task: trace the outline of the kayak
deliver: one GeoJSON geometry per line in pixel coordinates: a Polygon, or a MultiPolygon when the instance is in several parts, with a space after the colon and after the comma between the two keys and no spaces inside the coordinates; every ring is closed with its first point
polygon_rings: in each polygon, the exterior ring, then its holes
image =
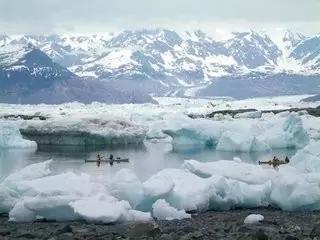
{"type": "MultiPolygon", "coordinates": [[[[124,163],[129,162],[129,159],[113,159],[112,162],[117,163],[124,163]]],[[[110,163],[112,161],[109,159],[105,160],[100,160],[100,162],[110,163]]],[[[87,163],[93,162],[95,163],[99,161],[95,160],[87,160],[86,158],[85,162],[89,162],[87,163]]]]}

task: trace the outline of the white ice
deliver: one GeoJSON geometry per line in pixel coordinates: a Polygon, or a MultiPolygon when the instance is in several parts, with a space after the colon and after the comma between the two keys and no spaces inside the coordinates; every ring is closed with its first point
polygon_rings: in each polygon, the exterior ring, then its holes
{"type": "Polygon", "coordinates": [[[36,149],[38,147],[37,146],[36,142],[27,140],[23,138],[19,130],[19,127],[17,123],[6,121],[0,121],[0,149],[3,148],[32,148],[36,149]]]}
{"type": "Polygon", "coordinates": [[[163,199],[158,199],[152,206],[152,212],[153,217],[159,220],[172,220],[176,219],[180,220],[186,218],[191,218],[191,215],[186,213],[185,210],[178,210],[170,205],[170,204],[163,199]]]}
{"type": "Polygon", "coordinates": [[[257,224],[263,221],[264,220],[264,216],[260,214],[251,214],[247,216],[244,221],[244,224],[257,224]]]}
{"type": "Polygon", "coordinates": [[[259,119],[229,119],[220,121],[216,121],[205,119],[186,119],[183,121],[172,124],[170,128],[164,130],[165,133],[172,137],[172,143],[174,148],[178,149],[182,147],[205,146],[212,146],[221,151],[238,151],[243,152],[266,151],[270,151],[271,149],[292,148],[299,148],[304,146],[308,143],[309,139],[308,133],[303,124],[301,117],[293,113],[285,117],[270,117],[259,119]]]}
{"type": "Polygon", "coordinates": [[[110,181],[83,173],[66,172],[59,174],[53,174],[50,170],[50,161],[31,165],[9,176],[1,183],[0,194],[1,201],[0,210],[8,213],[12,221],[33,221],[38,218],[43,218],[61,221],[68,220],[84,219],[90,222],[101,222],[106,223],[128,221],[144,221],[151,220],[151,211],[154,218],[169,219],[189,217],[185,211],[227,210],[239,207],[245,208],[273,206],[289,211],[304,210],[320,210],[320,181],[318,164],[320,160],[319,156],[320,142],[312,142],[304,148],[298,151],[289,164],[281,166],[277,169],[243,162],[239,160],[222,160],[214,162],[204,163],[193,160],[186,160],[181,169],[170,168],[162,170],[142,183],[133,172],[127,169],[123,169],[116,173],[110,181]],[[141,208],[145,208],[142,213],[141,208]]]}
{"type": "Polygon", "coordinates": [[[59,221],[84,219],[90,222],[101,222],[106,223],[128,221],[145,221],[151,219],[151,213],[166,218],[175,217],[184,211],[228,210],[238,207],[264,207],[270,205],[289,211],[302,210],[320,210],[320,140],[320,119],[306,114],[294,114],[290,113],[253,115],[249,114],[238,115],[236,119],[229,116],[219,116],[214,119],[192,119],[187,116],[191,113],[204,114],[221,109],[254,108],[260,110],[289,108],[292,103],[294,107],[309,106],[316,106],[311,103],[298,102],[303,97],[291,97],[235,101],[223,99],[212,100],[178,99],[163,98],[159,99],[160,104],[124,105],[108,105],[96,103],[88,105],[76,103],[48,106],[49,105],[25,106],[0,104],[0,116],[9,114],[43,115],[49,118],[45,121],[35,120],[26,121],[21,120],[11,121],[5,128],[13,129],[14,140],[6,141],[12,143],[25,143],[17,129],[40,129],[42,133],[60,131],[66,131],[67,135],[87,128],[86,133],[109,139],[116,138],[123,143],[142,141],[146,138],[168,141],[171,135],[173,148],[185,144],[189,147],[193,145],[212,146],[224,151],[266,151],[279,148],[298,148],[297,153],[292,158],[290,164],[275,169],[265,166],[259,166],[254,163],[246,163],[239,160],[223,160],[205,163],[194,160],[186,160],[180,168],[163,169],[143,182],[130,170],[124,168],[109,178],[99,177],[85,173],[71,172],[55,173],[50,170],[51,161],[31,165],[9,176],[0,183],[0,212],[9,212],[11,221],[33,221],[38,218],[45,218],[59,221]]]}
{"type": "MultiPolygon", "coordinates": [[[[285,122],[288,114],[261,114],[261,110],[278,109],[287,109],[293,107],[315,107],[320,103],[312,103],[300,102],[305,96],[284,96],[272,98],[260,98],[237,101],[230,99],[195,99],[173,98],[155,98],[160,104],[133,104],[111,105],[99,103],[86,104],[76,103],[70,103],[58,105],[18,105],[0,104],[0,116],[21,114],[44,116],[48,119],[44,121],[35,119],[26,121],[22,120],[16,121],[10,120],[10,123],[19,122],[19,128],[32,135],[39,144],[65,144],[80,145],[89,144],[96,145],[142,143],[145,139],[149,140],[158,139],[168,141],[168,135],[164,134],[163,130],[174,137],[173,142],[175,146],[183,144],[191,144],[204,145],[217,144],[224,133],[219,149],[226,151],[241,151],[264,150],[268,149],[267,145],[271,148],[276,147],[280,148],[289,145],[302,145],[302,138],[297,142],[284,143],[284,140],[290,140],[290,131],[295,129],[285,129],[285,122]],[[212,120],[201,119],[193,120],[188,117],[189,114],[204,115],[216,110],[240,109],[256,109],[260,111],[238,114],[234,120],[229,116],[217,116],[212,120]],[[272,131],[268,136],[263,132],[270,127],[272,131]],[[238,133],[233,142],[229,135],[234,133],[238,133]],[[270,142],[276,140],[274,145],[281,144],[278,146],[271,146],[270,142]],[[253,136],[249,134],[253,129],[257,129],[253,136]],[[263,135],[259,139],[256,135],[263,135]]],[[[320,138],[320,133],[315,126],[320,123],[319,119],[306,115],[300,116],[302,127],[312,139],[320,138]]],[[[300,122],[290,122],[293,127],[299,127],[300,122]]]]}

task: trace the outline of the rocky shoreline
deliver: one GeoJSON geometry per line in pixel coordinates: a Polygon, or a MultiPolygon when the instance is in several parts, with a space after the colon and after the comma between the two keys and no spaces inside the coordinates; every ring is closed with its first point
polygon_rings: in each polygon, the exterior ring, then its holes
{"type": "Polygon", "coordinates": [[[300,239],[311,240],[320,239],[320,212],[285,212],[273,209],[252,209],[250,210],[236,210],[220,212],[209,212],[198,214],[194,214],[191,219],[167,221],[159,221],[144,223],[127,223],[110,225],[96,224],[92,224],[84,222],[46,222],[24,223],[16,223],[8,222],[8,218],[5,216],[0,217],[0,239],[6,240],[17,239],[48,239],[52,240],[83,239],[149,239],[173,240],[206,239],[239,239],[244,240],[248,239],[253,240],[280,239],[291,240],[300,239]],[[253,225],[245,225],[243,222],[246,216],[253,213],[257,213],[261,214],[265,217],[263,222],[253,225]]]}

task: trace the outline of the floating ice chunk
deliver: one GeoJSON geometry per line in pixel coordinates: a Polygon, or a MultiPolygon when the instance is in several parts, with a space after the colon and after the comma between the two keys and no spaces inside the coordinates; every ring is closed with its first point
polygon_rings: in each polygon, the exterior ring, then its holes
{"type": "Polygon", "coordinates": [[[267,144],[253,136],[240,135],[242,134],[240,133],[227,131],[222,134],[222,135],[216,148],[219,151],[236,151],[245,152],[266,151],[270,151],[271,149],[267,144]]]}
{"type": "Polygon", "coordinates": [[[132,207],[136,207],[144,198],[144,193],[143,186],[139,179],[137,177],[132,170],[128,169],[122,169],[116,173],[110,185],[110,191],[112,195],[120,199],[125,200],[126,200],[130,203],[132,207]]]}
{"type": "Polygon", "coordinates": [[[320,170],[320,141],[316,141],[318,142],[312,142],[305,147],[305,148],[298,150],[298,152],[292,157],[290,161],[290,165],[292,165],[297,168],[303,171],[310,172],[319,172],[320,170]]]}
{"type": "Polygon", "coordinates": [[[145,138],[147,129],[132,122],[128,121],[112,120],[90,119],[83,118],[81,119],[72,119],[50,120],[38,122],[33,121],[24,127],[20,129],[21,133],[39,144],[53,145],[114,145],[137,144],[141,144],[145,138]]]}
{"type": "Polygon", "coordinates": [[[244,224],[257,224],[263,221],[264,220],[264,216],[260,214],[251,214],[247,216],[244,221],[244,224]]]}
{"type": "Polygon", "coordinates": [[[170,205],[170,204],[163,199],[159,199],[154,203],[152,207],[152,211],[153,217],[159,220],[171,220],[178,219],[178,220],[186,218],[191,218],[191,215],[186,213],[185,210],[178,210],[170,205]]]}
{"type": "Polygon", "coordinates": [[[294,114],[290,114],[280,128],[276,126],[268,129],[261,138],[266,142],[267,142],[272,149],[289,148],[300,148],[306,145],[309,141],[308,136],[306,131],[303,127],[303,124],[301,119],[298,115],[294,114]]]}
{"type": "Polygon", "coordinates": [[[8,122],[0,121],[0,148],[32,148],[36,149],[38,147],[37,146],[36,142],[24,139],[21,134],[19,130],[18,125],[14,122],[8,122]]]}
{"type": "Polygon", "coordinates": [[[277,173],[274,169],[270,168],[264,168],[263,166],[241,162],[228,160],[223,160],[212,162],[204,163],[194,160],[185,160],[184,163],[184,168],[197,175],[201,177],[210,177],[216,175],[225,177],[244,182],[250,184],[263,184],[270,180],[276,178],[277,173]]]}
{"type": "Polygon", "coordinates": [[[264,119],[244,119],[217,121],[202,119],[185,120],[179,124],[173,125],[169,128],[162,131],[172,137],[172,144],[175,149],[180,149],[186,145],[189,149],[196,146],[206,146],[215,147],[219,150],[228,151],[242,151],[246,152],[257,151],[267,151],[271,149],[292,148],[299,148],[305,146],[308,142],[308,136],[306,131],[303,126],[301,118],[296,114],[291,114],[286,118],[281,118],[277,117],[264,119]]]}

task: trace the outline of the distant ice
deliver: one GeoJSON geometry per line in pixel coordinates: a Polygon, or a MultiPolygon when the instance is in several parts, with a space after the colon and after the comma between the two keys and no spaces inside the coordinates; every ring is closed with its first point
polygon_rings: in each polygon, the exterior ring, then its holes
{"type": "Polygon", "coordinates": [[[7,121],[0,121],[0,149],[3,148],[32,148],[36,149],[38,147],[37,146],[36,142],[24,139],[19,131],[19,127],[18,124],[7,121]]]}
{"type": "Polygon", "coordinates": [[[174,148],[178,149],[185,146],[189,147],[200,146],[207,146],[214,147],[218,150],[223,151],[238,151],[243,152],[266,151],[270,151],[271,149],[292,148],[299,148],[304,146],[308,143],[309,139],[307,132],[303,125],[302,120],[297,114],[290,114],[286,117],[278,117],[258,119],[230,119],[214,121],[205,119],[200,119],[186,120],[178,124],[178,123],[163,131],[171,137],[174,148]]]}

